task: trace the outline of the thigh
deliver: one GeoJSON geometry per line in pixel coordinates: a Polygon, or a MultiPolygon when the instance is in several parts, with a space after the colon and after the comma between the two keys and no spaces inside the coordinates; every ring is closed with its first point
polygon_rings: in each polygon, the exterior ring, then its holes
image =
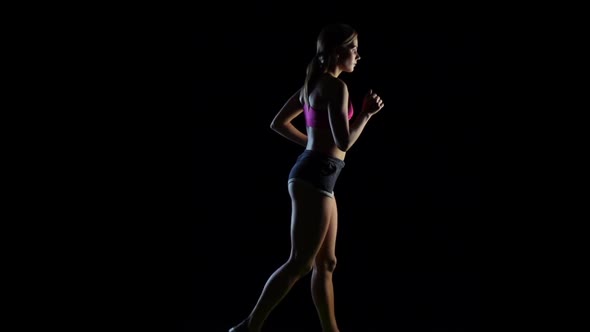
{"type": "Polygon", "coordinates": [[[328,262],[336,260],[336,244],[338,224],[338,218],[337,203],[335,197],[331,201],[330,207],[329,226],[319,251],[316,257],[316,262],[328,262]]]}
{"type": "Polygon", "coordinates": [[[324,240],[330,224],[330,217],[332,210],[333,200],[334,199],[321,193],[312,186],[304,182],[293,182],[289,184],[289,191],[291,196],[292,206],[291,233],[291,254],[292,258],[304,260],[311,263],[317,254],[324,240]]]}

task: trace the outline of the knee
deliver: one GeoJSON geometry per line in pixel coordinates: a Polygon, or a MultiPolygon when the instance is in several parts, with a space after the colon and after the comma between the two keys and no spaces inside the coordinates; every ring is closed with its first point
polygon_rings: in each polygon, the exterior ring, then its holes
{"type": "Polygon", "coordinates": [[[323,272],[334,272],[334,271],[336,267],[337,261],[335,257],[331,257],[331,258],[318,259],[316,262],[315,266],[316,270],[323,272]]]}

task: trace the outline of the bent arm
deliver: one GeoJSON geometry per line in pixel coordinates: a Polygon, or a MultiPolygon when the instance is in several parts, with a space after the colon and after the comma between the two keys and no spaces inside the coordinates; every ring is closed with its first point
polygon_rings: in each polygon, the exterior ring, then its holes
{"type": "Polygon", "coordinates": [[[349,144],[347,150],[351,148],[360,136],[369,120],[372,116],[365,112],[361,112],[350,126],[350,135],[349,144]]]}
{"type": "Polygon", "coordinates": [[[306,147],[308,139],[307,135],[295,127],[292,122],[297,116],[303,112],[303,106],[299,100],[300,90],[291,96],[275,116],[270,125],[270,128],[284,137],[297,144],[306,147]]]}
{"type": "Polygon", "coordinates": [[[331,92],[333,95],[333,102],[329,104],[330,123],[335,143],[339,149],[345,152],[349,150],[355,143],[360,136],[371,116],[371,115],[365,112],[361,112],[356,118],[352,124],[349,124],[348,118],[349,96],[348,90],[346,84],[341,81],[335,81],[336,83],[330,87],[331,92]]]}

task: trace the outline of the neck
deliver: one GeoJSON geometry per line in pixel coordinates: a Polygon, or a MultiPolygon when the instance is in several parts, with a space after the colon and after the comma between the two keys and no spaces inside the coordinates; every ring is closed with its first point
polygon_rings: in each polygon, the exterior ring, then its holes
{"type": "Polygon", "coordinates": [[[343,71],[337,68],[334,69],[331,69],[326,72],[334,77],[338,77],[341,73],[343,71]]]}

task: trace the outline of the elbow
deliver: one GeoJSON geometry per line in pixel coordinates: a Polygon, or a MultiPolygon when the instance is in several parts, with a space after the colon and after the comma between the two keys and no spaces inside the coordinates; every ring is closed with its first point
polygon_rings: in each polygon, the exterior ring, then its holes
{"type": "Polygon", "coordinates": [[[344,152],[348,152],[348,151],[350,148],[350,146],[338,146],[338,149],[344,152]]]}
{"type": "Polygon", "coordinates": [[[284,132],[286,127],[285,124],[278,122],[275,121],[271,122],[270,126],[269,126],[271,130],[272,130],[275,132],[280,133],[284,132]]]}
{"type": "Polygon", "coordinates": [[[341,140],[337,141],[336,140],[336,144],[337,148],[344,152],[346,152],[350,149],[351,145],[349,140],[339,141],[341,140]]]}

